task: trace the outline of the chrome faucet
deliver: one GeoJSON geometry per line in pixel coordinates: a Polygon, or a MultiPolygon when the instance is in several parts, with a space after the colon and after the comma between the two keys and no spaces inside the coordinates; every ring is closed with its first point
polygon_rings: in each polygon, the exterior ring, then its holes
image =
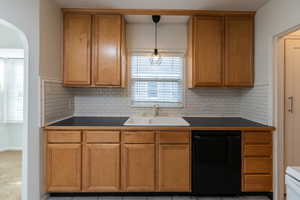
{"type": "Polygon", "coordinates": [[[159,104],[155,104],[154,106],[153,104],[153,113],[154,117],[160,116],[159,115],[159,104]]]}

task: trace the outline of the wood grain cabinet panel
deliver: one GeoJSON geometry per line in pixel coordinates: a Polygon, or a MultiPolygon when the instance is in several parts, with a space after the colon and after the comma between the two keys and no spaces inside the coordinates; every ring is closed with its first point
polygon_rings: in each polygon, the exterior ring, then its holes
{"type": "Polygon", "coordinates": [[[190,142],[190,132],[186,132],[184,131],[180,132],[176,131],[160,131],[158,135],[158,139],[159,143],[172,144],[172,143],[177,144],[189,144],[190,142]]]}
{"type": "Polygon", "coordinates": [[[272,192],[272,175],[245,175],[244,179],[243,192],[272,192]]]}
{"type": "Polygon", "coordinates": [[[175,144],[166,145],[164,144],[159,145],[158,160],[158,192],[190,192],[190,162],[189,145],[183,144],[181,145],[175,144]]]}
{"type": "Polygon", "coordinates": [[[47,192],[81,192],[81,144],[48,144],[47,147],[47,192]]]}
{"type": "Polygon", "coordinates": [[[125,143],[154,143],[155,141],[155,132],[151,131],[127,131],[122,133],[123,141],[125,143]]]}
{"type": "Polygon", "coordinates": [[[225,19],[225,86],[230,87],[252,87],[254,82],[254,69],[253,62],[254,58],[253,54],[254,50],[254,41],[253,37],[254,33],[254,20],[252,16],[226,16],[225,19]]]}
{"type": "Polygon", "coordinates": [[[155,192],[155,144],[123,144],[123,159],[122,163],[123,173],[122,177],[123,179],[123,188],[124,192],[155,192]]]}
{"type": "Polygon", "coordinates": [[[244,156],[256,156],[261,157],[265,156],[270,157],[272,156],[272,145],[268,144],[248,144],[244,146],[244,156]]]}
{"type": "Polygon", "coordinates": [[[272,171],[272,159],[267,157],[265,158],[250,157],[246,157],[245,159],[244,157],[244,173],[271,173],[272,171]]]}
{"type": "Polygon", "coordinates": [[[245,144],[271,144],[272,142],[272,133],[270,132],[245,132],[244,141],[245,144]]]}
{"type": "Polygon", "coordinates": [[[64,20],[64,86],[89,87],[125,87],[126,82],[126,52],[125,19],[120,15],[98,15],[74,13],[65,13],[64,20]]]}
{"type": "Polygon", "coordinates": [[[64,21],[64,84],[67,86],[87,86],[91,84],[91,59],[91,36],[92,16],[87,14],[81,14],[71,13],[73,14],[67,13],[69,14],[65,14],[64,21]]]}
{"type": "Polygon", "coordinates": [[[48,143],[80,143],[81,141],[81,131],[69,131],[65,130],[67,131],[48,131],[47,134],[47,139],[48,143]]]}
{"type": "Polygon", "coordinates": [[[120,183],[120,144],[84,144],[84,150],[83,154],[84,158],[83,167],[83,188],[84,192],[119,192],[121,184],[120,183]]]}
{"type": "Polygon", "coordinates": [[[94,40],[93,57],[93,84],[97,86],[121,86],[121,49],[122,27],[122,19],[120,15],[95,15],[94,18],[94,31],[93,36],[94,40]]]}
{"type": "Polygon", "coordinates": [[[197,87],[211,87],[222,86],[223,82],[223,49],[224,19],[223,17],[203,16],[196,16],[191,18],[189,26],[189,38],[188,61],[188,69],[189,73],[188,82],[190,88],[197,87]]]}
{"type": "Polygon", "coordinates": [[[88,143],[119,143],[120,141],[120,131],[84,131],[85,138],[85,142],[88,143]]]}

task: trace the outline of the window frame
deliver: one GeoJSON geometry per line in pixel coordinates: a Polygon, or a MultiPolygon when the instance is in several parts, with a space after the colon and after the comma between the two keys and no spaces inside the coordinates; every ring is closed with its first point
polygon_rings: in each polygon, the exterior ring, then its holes
{"type": "MultiPolygon", "coordinates": [[[[23,119],[11,119],[9,116],[8,112],[9,107],[8,106],[8,102],[9,98],[8,91],[7,81],[4,81],[4,87],[1,89],[3,89],[2,94],[3,101],[0,106],[2,107],[3,112],[1,116],[0,117],[0,123],[3,124],[18,124],[23,123],[24,119],[24,75],[25,71],[24,67],[25,63],[24,53],[24,49],[12,49],[0,48],[0,58],[4,60],[10,60],[8,59],[15,60],[21,60],[21,61],[23,64],[23,69],[22,94],[22,116],[21,118],[23,119]]],[[[4,69],[4,73],[6,74],[7,72],[5,68],[4,69]]]]}
{"type": "MultiPolygon", "coordinates": [[[[128,72],[129,82],[128,80],[130,90],[129,95],[130,93],[130,106],[133,108],[150,108],[154,106],[155,105],[159,105],[159,107],[164,108],[184,108],[185,102],[185,85],[186,87],[185,78],[185,72],[186,58],[185,51],[178,51],[160,50],[160,54],[163,56],[177,56],[182,58],[181,79],[178,81],[181,82],[181,89],[180,93],[181,97],[181,101],[177,103],[168,102],[164,103],[160,102],[154,103],[156,102],[148,102],[150,103],[144,102],[138,102],[134,101],[133,79],[132,76],[132,56],[151,56],[153,52],[151,51],[153,50],[146,50],[142,49],[144,50],[134,50],[129,52],[128,55],[128,68],[129,68],[128,72]]],[[[155,81],[155,78],[151,79],[155,81]]]]}

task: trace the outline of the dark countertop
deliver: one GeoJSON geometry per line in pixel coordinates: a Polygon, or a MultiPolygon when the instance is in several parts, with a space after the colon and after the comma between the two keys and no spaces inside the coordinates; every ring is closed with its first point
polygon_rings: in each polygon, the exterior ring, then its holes
{"type": "Polygon", "coordinates": [[[269,126],[259,123],[242,118],[236,117],[183,117],[186,121],[190,123],[191,127],[269,127],[269,126]]]}
{"type": "Polygon", "coordinates": [[[123,126],[123,125],[128,118],[129,117],[71,117],[71,118],[60,121],[47,126],[123,126]]]}
{"type": "MultiPolygon", "coordinates": [[[[252,121],[243,118],[233,117],[184,117],[185,120],[190,123],[191,127],[242,127],[265,128],[272,128],[269,126],[252,121]]],[[[112,127],[117,126],[128,127],[123,125],[128,118],[129,117],[72,117],[68,119],[66,119],[47,126],[73,126],[71,127],[77,126],[93,126],[112,127]]]]}

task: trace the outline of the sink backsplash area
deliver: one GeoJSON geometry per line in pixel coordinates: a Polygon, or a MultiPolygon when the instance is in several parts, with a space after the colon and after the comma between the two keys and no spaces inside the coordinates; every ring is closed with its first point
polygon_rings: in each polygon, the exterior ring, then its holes
{"type": "MultiPolygon", "coordinates": [[[[76,116],[113,116],[152,115],[153,113],[153,108],[137,108],[131,106],[131,102],[130,89],[95,88],[89,89],[73,88],[74,100],[74,106],[75,104],[74,112],[76,116]]],[[[165,116],[197,116],[202,115],[221,116],[225,115],[228,116],[239,116],[241,89],[194,89],[192,90],[186,89],[184,97],[184,106],[181,108],[160,108],[160,115],[165,116]]]]}
{"type": "MultiPolygon", "coordinates": [[[[45,114],[44,124],[67,117],[71,115],[78,116],[150,116],[154,113],[152,108],[137,108],[131,106],[131,102],[130,89],[104,88],[63,88],[61,82],[57,81],[46,81],[43,86],[45,92],[42,104],[45,114]]],[[[159,112],[161,116],[184,116],[227,117],[245,117],[251,120],[263,123],[268,123],[267,118],[267,92],[268,86],[257,86],[252,89],[205,88],[197,89],[185,89],[184,104],[183,108],[160,108],[159,112]],[[251,102],[256,102],[255,104],[251,102]]]]}

